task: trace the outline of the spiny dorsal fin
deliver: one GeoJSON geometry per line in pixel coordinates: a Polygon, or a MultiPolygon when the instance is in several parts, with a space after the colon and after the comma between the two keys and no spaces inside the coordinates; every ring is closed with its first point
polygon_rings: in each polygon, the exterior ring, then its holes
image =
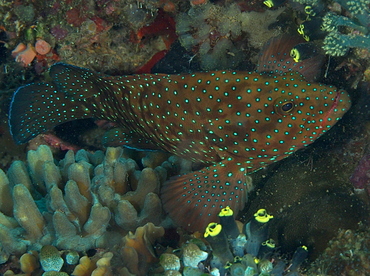
{"type": "Polygon", "coordinates": [[[304,76],[307,81],[314,81],[320,76],[324,58],[320,53],[300,62],[295,62],[293,58],[290,56],[290,52],[293,47],[304,41],[301,37],[297,36],[281,35],[270,39],[263,47],[260,54],[256,71],[260,73],[275,74],[283,74],[287,72],[298,72],[304,76]]]}

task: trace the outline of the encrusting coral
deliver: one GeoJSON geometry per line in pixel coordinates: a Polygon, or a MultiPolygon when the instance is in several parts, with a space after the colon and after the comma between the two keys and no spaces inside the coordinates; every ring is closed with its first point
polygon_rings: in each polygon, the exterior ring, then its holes
{"type": "Polygon", "coordinates": [[[80,259],[81,252],[98,248],[105,250],[115,249],[115,256],[124,260],[120,262],[128,273],[144,276],[150,263],[157,259],[152,248],[154,241],[164,235],[164,228],[155,226],[165,219],[158,195],[160,183],[167,179],[167,171],[178,172],[175,168],[182,167],[178,158],[163,162],[163,166],[143,160],[144,164],[154,166],[154,168],[146,167],[141,170],[135,161],[126,157],[122,148],[108,148],[105,155],[100,150],[92,154],[82,149],[76,153],[69,151],[60,163],[55,162],[49,147],[42,145],[35,151],[29,151],[26,164],[21,161],[14,162],[6,174],[0,169],[0,241],[1,263],[5,263],[11,255],[20,255],[31,250],[39,251],[39,256],[23,255],[23,272],[28,273],[42,267],[43,271],[60,271],[64,264],[76,265],[79,259],[80,263],[76,268],[76,275],[91,275],[77,271],[102,271],[93,275],[112,275],[101,272],[106,270],[113,255],[106,256],[100,255],[100,261],[84,256],[80,259]],[[61,256],[60,249],[64,250],[64,260],[61,256]],[[34,261],[39,258],[40,264],[34,261]],[[129,232],[136,230],[135,234],[129,232]]]}

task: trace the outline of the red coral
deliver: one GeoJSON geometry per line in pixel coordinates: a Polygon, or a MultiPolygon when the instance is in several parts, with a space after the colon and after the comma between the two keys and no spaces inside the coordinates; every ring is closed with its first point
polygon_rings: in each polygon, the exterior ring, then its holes
{"type": "Polygon", "coordinates": [[[154,65],[166,55],[172,44],[177,38],[176,29],[176,24],[174,20],[171,16],[160,9],[156,18],[151,25],[142,27],[139,31],[131,36],[132,41],[135,43],[143,43],[144,40],[149,37],[157,36],[161,37],[166,46],[166,50],[163,50],[156,53],[147,63],[140,67],[134,72],[139,73],[149,73],[154,65]]]}
{"type": "Polygon", "coordinates": [[[136,75],[137,74],[150,73],[154,65],[158,62],[167,54],[168,50],[163,50],[161,51],[156,53],[147,63],[135,70],[136,75]]]}
{"type": "Polygon", "coordinates": [[[177,39],[176,30],[176,25],[175,21],[171,16],[160,9],[156,18],[153,23],[148,26],[143,27],[136,33],[132,35],[133,42],[137,43],[141,43],[146,37],[161,36],[165,43],[167,49],[169,49],[172,43],[177,39]]]}

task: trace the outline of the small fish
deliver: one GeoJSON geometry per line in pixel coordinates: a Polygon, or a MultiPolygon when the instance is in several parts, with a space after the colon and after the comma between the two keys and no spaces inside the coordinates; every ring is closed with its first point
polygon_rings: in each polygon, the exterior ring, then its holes
{"type": "MultiPolygon", "coordinates": [[[[15,93],[10,106],[9,123],[12,136],[17,143],[24,143],[59,124],[76,119],[89,118],[105,119],[120,127],[109,130],[104,139],[106,145],[117,145],[146,150],[163,150],[205,165],[204,169],[172,178],[162,186],[161,198],[165,209],[177,224],[189,230],[204,231],[209,222],[216,220],[219,209],[229,206],[236,212],[244,208],[247,197],[247,174],[280,160],[314,141],[336,123],[350,107],[350,99],[347,93],[332,86],[309,82],[299,72],[318,72],[318,63],[313,62],[304,70],[295,64],[289,56],[290,48],[286,38],[274,39],[264,50],[257,72],[227,71],[216,71],[174,75],[158,74],[129,75],[117,77],[108,76],[75,66],[59,63],[50,68],[51,82],[30,84],[19,88],[15,93]]],[[[306,77],[313,79],[311,73],[306,77]]]]}

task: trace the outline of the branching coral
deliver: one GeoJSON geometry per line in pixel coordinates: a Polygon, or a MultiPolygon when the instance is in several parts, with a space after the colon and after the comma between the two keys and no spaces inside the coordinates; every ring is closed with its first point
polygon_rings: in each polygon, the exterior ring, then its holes
{"type": "MultiPolygon", "coordinates": [[[[1,263],[5,262],[11,254],[22,254],[29,250],[40,251],[41,265],[44,271],[59,271],[64,262],[75,265],[79,257],[71,251],[66,255],[65,262],[61,257],[57,249],[84,251],[96,248],[114,248],[118,245],[122,246],[122,252],[117,253],[117,257],[125,256],[125,263],[132,274],[139,270],[139,275],[145,275],[147,267],[142,262],[149,263],[155,259],[155,255],[151,247],[155,240],[164,234],[163,228],[150,223],[160,224],[164,218],[161,203],[158,197],[159,186],[167,177],[167,171],[178,172],[176,167],[181,168],[181,164],[175,158],[164,162],[162,166],[157,166],[153,154],[150,161],[142,162],[154,166],[139,170],[136,162],[126,157],[122,148],[108,148],[105,155],[99,151],[93,154],[81,149],[76,155],[70,150],[58,164],[54,161],[51,151],[47,146],[40,146],[37,150],[28,152],[27,163],[17,161],[12,164],[7,174],[0,170],[0,195],[2,200],[0,204],[0,241],[1,263]],[[132,258],[137,260],[136,266],[132,258]],[[128,232],[136,230],[135,234],[128,232]]],[[[105,269],[102,261],[93,266],[101,271],[105,269]]]]}
{"type": "Polygon", "coordinates": [[[325,37],[323,49],[325,50],[327,54],[334,56],[342,56],[346,54],[350,48],[357,48],[370,49],[370,36],[362,36],[351,34],[345,35],[335,31],[330,33],[325,37]]]}
{"type": "MultiPolygon", "coordinates": [[[[328,32],[323,42],[323,48],[327,54],[334,56],[344,56],[350,48],[355,48],[370,49],[370,39],[369,35],[370,31],[369,27],[370,17],[370,0],[360,0],[356,1],[348,0],[336,0],[335,2],[339,3],[343,9],[347,11],[346,17],[335,12],[327,12],[327,5],[324,1],[314,0],[294,0],[311,8],[318,8],[319,14],[315,13],[314,17],[321,19],[322,16],[322,23],[321,30],[328,32]]],[[[314,20],[313,18],[309,17],[306,22],[314,20]]],[[[311,30],[314,32],[319,32],[319,30],[311,30]]]]}
{"type": "Polygon", "coordinates": [[[345,17],[331,12],[327,13],[323,18],[322,30],[328,31],[328,35],[324,38],[324,44],[323,48],[327,54],[335,56],[342,56],[346,54],[350,48],[357,48],[370,49],[370,41],[369,32],[370,8],[369,10],[370,1],[366,0],[359,1],[337,1],[352,14],[352,18],[345,17]],[[341,27],[345,27],[349,28],[348,35],[347,33],[343,33],[341,27]]]}

